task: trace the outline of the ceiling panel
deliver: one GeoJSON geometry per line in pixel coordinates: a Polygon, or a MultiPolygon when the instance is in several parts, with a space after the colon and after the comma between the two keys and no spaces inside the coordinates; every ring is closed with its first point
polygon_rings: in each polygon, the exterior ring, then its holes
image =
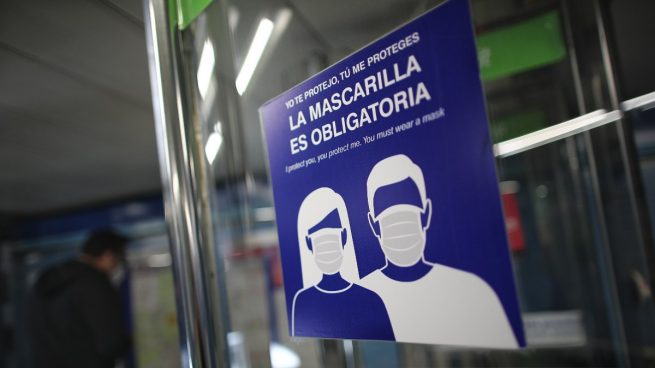
{"type": "Polygon", "coordinates": [[[371,42],[386,33],[399,26],[398,20],[407,20],[425,10],[432,4],[440,2],[435,0],[427,1],[387,0],[359,0],[346,3],[341,2],[339,6],[334,6],[333,2],[320,0],[292,0],[291,2],[302,15],[316,30],[319,34],[329,42],[332,48],[352,51],[371,42]]]}
{"type": "MultiPolygon", "coordinates": [[[[77,130],[96,145],[112,145],[130,142],[140,143],[143,138],[150,137],[146,142],[154,155],[154,133],[151,110],[122,97],[57,72],[10,53],[0,50],[0,78],[3,82],[0,98],[0,104],[13,108],[15,114],[23,113],[29,115],[40,116],[63,129],[77,130]]],[[[57,135],[44,136],[35,131],[33,138],[58,139],[57,135]]],[[[3,128],[9,128],[6,124],[3,128]]]]}
{"type": "Polygon", "coordinates": [[[142,1],[134,0],[99,0],[109,5],[110,4],[114,6],[119,12],[123,12],[128,14],[135,20],[139,23],[143,25],[143,12],[144,6],[142,1]]]}
{"type": "Polygon", "coordinates": [[[142,26],[129,19],[99,0],[61,0],[57,1],[37,0],[4,0],[0,6],[0,39],[2,43],[63,70],[127,96],[145,106],[149,106],[149,95],[145,38],[142,26]]]}
{"type": "Polygon", "coordinates": [[[148,77],[144,31],[138,7],[129,6],[132,2],[101,0],[18,1],[10,0],[0,2],[0,132],[0,212],[12,214],[31,214],[61,210],[144,193],[153,193],[160,188],[148,77]]]}

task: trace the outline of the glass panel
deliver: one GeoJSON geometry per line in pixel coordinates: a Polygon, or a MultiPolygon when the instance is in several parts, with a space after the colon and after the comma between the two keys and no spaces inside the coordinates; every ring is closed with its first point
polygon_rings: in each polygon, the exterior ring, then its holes
{"type": "Polygon", "coordinates": [[[613,330],[618,322],[616,313],[617,303],[611,293],[612,274],[607,271],[608,256],[594,227],[595,213],[594,199],[589,196],[590,170],[584,159],[585,151],[582,136],[554,143],[499,161],[499,170],[510,242],[529,348],[523,352],[479,351],[406,344],[399,344],[395,347],[369,342],[357,343],[365,366],[376,366],[375,350],[399,351],[393,356],[396,366],[459,366],[466,367],[489,366],[501,367],[514,366],[617,366],[620,360],[616,346],[621,342],[613,330]]]}
{"type": "MultiPolygon", "coordinates": [[[[435,5],[441,1],[342,1],[320,2],[255,0],[251,1],[216,1],[181,35],[183,71],[189,119],[197,123],[198,150],[211,166],[210,176],[194,178],[210,182],[215,189],[207,219],[216,229],[217,262],[224,267],[228,316],[216,310],[217,317],[229,319],[230,360],[233,366],[486,366],[610,366],[626,364],[625,313],[619,300],[614,264],[608,245],[615,240],[608,231],[606,214],[619,217],[621,213],[601,202],[596,152],[618,144],[585,133],[502,160],[499,169],[512,251],[530,349],[520,352],[472,350],[423,345],[289,338],[272,199],[258,111],[261,104],[435,5]]],[[[608,106],[608,94],[592,6],[548,1],[472,1],[473,15],[483,48],[478,51],[481,65],[495,65],[494,55],[505,52],[520,54],[525,44],[500,45],[494,39],[529,37],[533,47],[524,61],[509,60],[499,69],[483,73],[494,139],[503,140],[576,117],[584,112],[608,106]],[[544,39],[551,43],[541,48],[544,39]]],[[[625,194],[625,186],[616,187],[625,194]]]]}
{"type": "MultiPolygon", "coordinates": [[[[501,188],[504,196],[514,197],[518,205],[516,219],[507,218],[508,232],[522,232],[523,243],[510,235],[513,257],[529,346],[536,349],[529,354],[512,356],[512,364],[557,366],[564,365],[611,366],[618,364],[615,354],[617,336],[612,333],[616,317],[610,292],[612,275],[606,269],[607,256],[594,226],[595,218],[594,199],[590,197],[590,167],[578,153],[585,154],[582,136],[555,143],[500,161],[501,188]]],[[[506,200],[506,217],[511,214],[506,200]]]]}
{"type": "Polygon", "coordinates": [[[635,109],[629,112],[629,116],[635,129],[635,138],[641,170],[643,177],[643,185],[645,189],[646,199],[650,214],[651,227],[655,232],[655,135],[655,102],[650,105],[635,109]]]}

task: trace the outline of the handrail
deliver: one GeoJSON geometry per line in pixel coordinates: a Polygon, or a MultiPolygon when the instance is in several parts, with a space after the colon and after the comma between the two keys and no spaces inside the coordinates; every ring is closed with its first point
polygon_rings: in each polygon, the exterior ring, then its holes
{"type": "Polygon", "coordinates": [[[611,111],[600,109],[567,121],[521,136],[505,141],[499,143],[494,145],[494,152],[496,157],[503,158],[507,157],[550,143],[560,140],[585,131],[619,120],[622,116],[621,112],[617,110],[611,111]]]}
{"type": "Polygon", "coordinates": [[[650,108],[655,107],[655,91],[647,94],[630,99],[621,103],[621,107],[624,111],[628,111],[639,108],[647,109],[650,108]]]}

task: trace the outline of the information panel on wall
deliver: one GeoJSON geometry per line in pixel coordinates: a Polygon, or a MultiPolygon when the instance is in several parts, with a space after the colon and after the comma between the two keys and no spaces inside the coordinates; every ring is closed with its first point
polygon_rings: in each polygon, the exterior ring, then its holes
{"type": "Polygon", "coordinates": [[[285,287],[290,335],[302,337],[361,339],[498,348],[526,346],[512,271],[468,1],[450,0],[261,106],[260,112],[267,143],[285,287]]]}

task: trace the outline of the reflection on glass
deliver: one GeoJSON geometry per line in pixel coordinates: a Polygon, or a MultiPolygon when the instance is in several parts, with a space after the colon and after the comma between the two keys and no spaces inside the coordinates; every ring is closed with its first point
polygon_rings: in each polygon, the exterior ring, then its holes
{"type": "Polygon", "coordinates": [[[220,121],[215,124],[214,131],[210,135],[205,146],[205,151],[206,157],[210,165],[213,163],[220,149],[223,142],[222,130],[222,126],[220,121]]]}
{"type": "Polygon", "coordinates": [[[214,50],[212,42],[209,39],[205,41],[201,55],[200,61],[198,66],[197,77],[197,81],[200,94],[203,99],[206,97],[211,81],[212,73],[215,65],[215,61],[214,50]]]}
{"type": "MultiPolygon", "coordinates": [[[[612,300],[607,295],[608,274],[594,221],[589,162],[585,158],[587,148],[578,135],[524,151],[498,162],[511,248],[530,349],[523,352],[475,351],[434,346],[369,342],[348,342],[290,338],[281,273],[272,199],[259,118],[258,107],[270,99],[442,1],[395,0],[314,2],[255,0],[246,2],[228,1],[212,3],[203,18],[185,32],[183,41],[196,50],[197,81],[200,94],[214,115],[202,112],[205,156],[211,164],[222,148],[221,165],[214,165],[211,179],[216,188],[216,209],[211,222],[220,224],[218,247],[223,251],[230,319],[230,346],[238,350],[236,365],[273,366],[283,365],[326,366],[616,366],[619,352],[614,342],[612,300]],[[239,159],[233,174],[228,169],[232,155],[239,159]],[[215,41],[217,67],[213,66],[214,49],[207,37],[215,41]],[[216,88],[209,86],[214,71],[216,88]],[[224,97],[236,86],[233,97],[224,97]],[[222,123],[214,126],[219,112],[222,123]]],[[[579,111],[580,91],[576,90],[571,40],[565,31],[568,25],[563,3],[546,0],[492,2],[471,0],[476,29],[482,40],[479,56],[490,77],[483,76],[494,141],[505,141],[579,116],[588,111],[579,111]],[[518,42],[504,42],[510,37],[518,38],[518,42]],[[501,50],[507,59],[497,59],[501,50]]],[[[569,7],[593,18],[591,9],[569,7]]],[[[586,49],[576,51],[586,55],[594,52],[586,49]]],[[[590,26],[582,22],[574,27],[590,26]]]]}
{"type": "Polygon", "coordinates": [[[273,22],[265,17],[260,22],[244,62],[236,79],[236,87],[239,94],[243,94],[248,86],[255,70],[267,45],[273,30],[274,26],[273,22]]]}

